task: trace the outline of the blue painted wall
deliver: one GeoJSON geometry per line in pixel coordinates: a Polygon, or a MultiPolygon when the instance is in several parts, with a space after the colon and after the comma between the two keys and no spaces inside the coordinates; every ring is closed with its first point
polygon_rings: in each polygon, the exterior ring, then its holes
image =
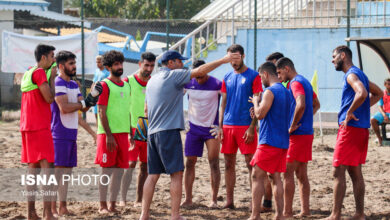
{"type": "MultiPolygon", "coordinates": [[[[261,65],[265,60],[266,56],[272,52],[279,51],[293,60],[298,73],[303,75],[310,80],[316,69],[318,71],[319,81],[319,96],[321,103],[322,112],[338,112],[340,105],[343,73],[335,71],[333,64],[331,63],[332,57],[332,50],[339,45],[345,44],[346,32],[346,28],[339,28],[337,29],[265,29],[257,30],[257,66],[261,65]]],[[[253,68],[254,62],[254,30],[238,30],[236,37],[236,43],[243,45],[246,53],[245,62],[249,67],[253,68]]],[[[390,27],[383,27],[379,28],[351,28],[351,36],[356,37],[390,37],[390,27]]],[[[217,50],[209,52],[208,56],[205,60],[209,62],[220,58],[226,54],[226,50],[230,43],[230,39],[227,39],[228,44],[219,44],[217,50]]],[[[231,66],[227,63],[210,74],[220,79],[222,79],[226,72],[231,70],[231,66]]],[[[356,43],[351,41],[351,48],[353,52],[355,65],[358,65],[356,43]]]]}

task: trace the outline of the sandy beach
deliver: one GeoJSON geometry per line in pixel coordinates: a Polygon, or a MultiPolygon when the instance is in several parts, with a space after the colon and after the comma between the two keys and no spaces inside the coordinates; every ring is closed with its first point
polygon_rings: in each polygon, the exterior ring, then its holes
{"type": "MultiPolygon", "coordinates": [[[[247,219],[250,214],[249,208],[251,197],[248,178],[248,173],[244,163],[244,157],[241,155],[237,157],[237,181],[235,191],[235,210],[211,209],[207,208],[210,199],[209,168],[205,150],[204,157],[198,160],[196,171],[196,177],[193,190],[195,207],[181,209],[182,215],[189,219],[247,219]]],[[[371,134],[367,163],[362,167],[366,182],[365,211],[368,219],[390,219],[390,147],[378,147],[374,142],[374,136],[371,134]]],[[[333,187],[332,166],[332,155],[336,134],[323,136],[324,144],[321,144],[321,138],[315,135],[313,150],[313,161],[308,165],[311,188],[311,204],[312,216],[305,219],[319,219],[329,215],[332,205],[333,187]]],[[[2,155],[0,162],[0,168],[8,168],[27,167],[20,163],[21,139],[18,120],[8,122],[0,121],[0,155],[2,155]]],[[[61,219],[138,219],[140,214],[140,208],[134,208],[131,202],[125,207],[121,208],[119,214],[101,215],[97,214],[98,202],[82,202],[71,201],[67,208],[76,215],[70,216],[61,219]]],[[[152,219],[168,219],[170,215],[169,176],[162,175],[157,185],[151,209],[152,219]]],[[[96,147],[91,136],[81,128],[78,137],[78,167],[84,168],[97,167],[94,163],[96,147]]],[[[0,219],[26,219],[26,202],[4,202],[0,200],[0,219]]],[[[347,190],[344,202],[343,214],[346,218],[354,213],[354,201],[351,181],[347,177],[347,190]]],[[[220,154],[220,163],[222,176],[218,206],[223,206],[225,197],[224,165],[223,156],[220,154]]],[[[299,199],[298,194],[296,190],[294,202],[294,212],[299,212],[299,199]]],[[[42,202],[37,202],[38,213],[42,217],[42,202]]],[[[273,213],[262,214],[263,219],[272,219],[273,213]]],[[[183,142],[186,135],[182,134],[183,142]]],[[[133,185],[136,178],[134,174],[133,185]]]]}

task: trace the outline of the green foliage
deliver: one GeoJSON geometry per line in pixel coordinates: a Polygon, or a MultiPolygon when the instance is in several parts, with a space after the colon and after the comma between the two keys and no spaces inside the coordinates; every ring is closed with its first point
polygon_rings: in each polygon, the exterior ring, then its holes
{"type": "MultiPolygon", "coordinates": [[[[130,19],[166,19],[166,0],[84,0],[84,7],[85,17],[125,18],[130,19]]],[[[170,19],[188,19],[192,17],[197,13],[210,4],[210,0],[170,0],[170,19]]],[[[65,0],[65,7],[81,7],[81,1],[79,0],[65,0]]]]}
{"type": "Polygon", "coordinates": [[[142,38],[139,28],[136,33],[136,38],[135,36],[136,41],[141,41],[142,39],[142,38]]]}

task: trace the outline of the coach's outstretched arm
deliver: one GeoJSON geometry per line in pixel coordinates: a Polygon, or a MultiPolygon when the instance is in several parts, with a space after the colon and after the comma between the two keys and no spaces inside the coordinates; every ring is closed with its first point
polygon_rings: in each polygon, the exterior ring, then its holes
{"type": "Polygon", "coordinates": [[[221,65],[229,62],[234,59],[240,59],[241,57],[241,55],[240,54],[232,53],[228,52],[227,55],[222,58],[212,62],[202,65],[197,68],[193,69],[191,72],[191,79],[196,77],[200,77],[205,75],[212,71],[221,65]]]}
{"type": "Polygon", "coordinates": [[[370,101],[370,106],[372,106],[376,103],[382,98],[384,94],[382,90],[376,84],[369,81],[369,85],[370,101]]]}

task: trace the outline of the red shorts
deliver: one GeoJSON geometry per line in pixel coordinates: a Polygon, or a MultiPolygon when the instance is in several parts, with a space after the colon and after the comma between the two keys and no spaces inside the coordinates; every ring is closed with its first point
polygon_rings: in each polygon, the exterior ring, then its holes
{"type": "Polygon", "coordinates": [[[253,142],[249,144],[245,144],[245,141],[243,137],[246,131],[249,127],[250,126],[238,126],[224,125],[223,128],[223,137],[222,144],[221,153],[228,154],[236,154],[239,147],[241,154],[253,154],[256,152],[257,140],[257,134],[256,130],[255,130],[253,142]]]}
{"type": "Polygon", "coordinates": [[[271,146],[266,144],[261,144],[263,145],[259,145],[250,163],[252,167],[253,166],[257,165],[258,167],[267,172],[272,174],[276,172],[283,173],[281,172],[286,172],[286,161],[287,149],[283,149],[271,146]]]}
{"type": "Polygon", "coordinates": [[[50,129],[43,129],[45,130],[31,131],[21,131],[22,140],[21,161],[23,163],[36,163],[41,160],[46,159],[50,163],[54,163],[54,147],[52,135],[50,129]]]}
{"type": "Polygon", "coordinates": [[[312,160],[312,145],[314,137],[314,135],[290,135],[289,142],[289,148],[287,154],[287,162],[290,163],[296,161],[300,162],[305,163],[312,160]]]}
{"type": "MultiPolygon", "coordinates": [[[[135,144],[134,149],[130,150],[129,153],[129,161],[137,161],[138,157],[142,163],[147,163],[147,142],[146,142],[135,140],[135,144]]],[[[132,129],[132,134],[136,133],[135,132],[135,128],[132,129]]]]}
{"type": "Polygon", "coordinates": [[[106,134],[97,134],[97,149],[95,161],[95,164],[99,164],[102,167],[113,167],[115,166],[119,168],[129,168],[129,162],[128,164],[129,159],[128,154],[130,144],[129,139],[128,133],[114,133],[113,135],[115,139],[117,145],[115,150],[111,152],[107,151],[107,145],[106,134]]]}
{"type": "Polygon", "coordinates": [[[333,159],[333,166],[337,167],[341,165],[352,166],[357,166],[365,163],[367,154],[369,137],[369,132],[367,128],[360,128],[349,126],[345,128],[339,128],[336,143],[333,159]]]}

